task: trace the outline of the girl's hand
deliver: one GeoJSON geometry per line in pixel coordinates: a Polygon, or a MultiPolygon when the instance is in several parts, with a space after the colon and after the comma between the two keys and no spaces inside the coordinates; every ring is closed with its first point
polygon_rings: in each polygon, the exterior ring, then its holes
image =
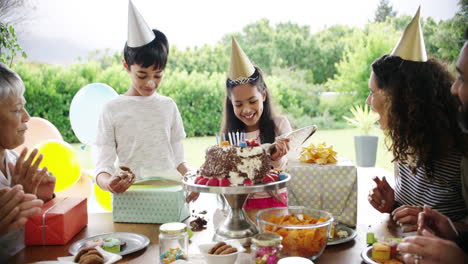
{"type": "Polygon", "coordinates": [[[280,138],[282,139],[278,139],[275,141],[273,150],[271,154],[271,159],[274,161],[281,159],[282,157],[288,153],[289,149],[289,145],[290,139],[288,138],[280,138]]]}
{"type": "Polygon", "coordinates": [[[28,151],[27,148],[24,148],[19,157],[15,165],[8,163],[9,169],[12,176],[12,182],[15,184],[20,184],[24,187],[24,192],[34,194],[36,194],[39,186],[47,173],[47,169],[46,167],[41,170],[37,170],[43,157],[42,154],[38,155],[38,150],[34,149],[26,161],[25,158],[28,151]]]}
{"type": "Polygon", "coordinates": [[[112,176],[109,180],[108,185],[108,189],[113,193],[120,193],[124,192],[135,182],[136,178],[135,174],[132,172],[130,168],[123,166],[119,166],[122,171],[117,174],[112,176]]]}
{"type": "Polygon", "coordinates": [[[394,195],[394,190],[390,186],[386,180],[385,175],[381,180],[377,177],[372,178],[377,185],[371,191],[368,196],[368,200],[373,207],[377,210],[382,213],[391,213],[393,209],[395,204],[394,195]]]}

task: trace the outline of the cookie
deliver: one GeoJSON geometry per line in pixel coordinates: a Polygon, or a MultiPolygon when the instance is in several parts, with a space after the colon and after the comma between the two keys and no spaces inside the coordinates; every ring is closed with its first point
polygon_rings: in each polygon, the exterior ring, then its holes
{"type": "Polygon", "coordinates": [[[88,247],[80,250],[74,259],[74,262],[81,264],[100,264],[104,263],[104,259],[100,252],[95,248],[93,247],[88,247]]]}
{"type": "Polygon", "coordinates": [[[223,251],[231,247],[230,245],[224,245],[222,246],[217,249],[216,250],[213,254],[218,255],[223,251]]]}
{"type": "Polygon", "coordinates": [[[102,264],[104,263],[104,259],[102,257],[95,254],[88,254],[90,255],[85,255],[81,257],[78,263],[81,264],[102,264]]]}
{"type": "Polygon", "coordinates": [[[224,255],[233,253],[237,252],[237,249],[233,247],[229,247],[231,248],[228,248],[224,250],[220,253],[220,255],[224,255]]]}
{"type": "Polygon", "coordinates": [[[227,244],[224,242],[219,242],[213,246],[208,252],[208,254],[214,254],[215,251],[219,248],[227,244]]]}
{"type": "Polygon", "coordinates": [[[93,247],[85,247],[87,248],[82,248],[77,254],[74,259],[74,262],[78,262],[80,258],[84,255],[89,251],[91,250],[95,250],[98,251],[93,247]]]}

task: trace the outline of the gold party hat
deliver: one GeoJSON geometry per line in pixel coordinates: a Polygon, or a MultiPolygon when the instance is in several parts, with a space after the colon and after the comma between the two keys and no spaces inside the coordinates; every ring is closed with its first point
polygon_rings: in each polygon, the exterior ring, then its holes
{"type": "Polygon", "coordinates": [[[398,56],[405,60],[420,62],[424,62],[427,61],[427,55],[423,36],[420,23],[420,7],[419,7],[414,17],[405,30],[402,36],[393,50],[390,55],[394,56],[398,56]]]}
{"type": "Polygon", "coordinates": [[[255,72],[255,69],[253,65],[238,43],[234,37],[232,37],[232,48],[231,59],[230,70],[228,78],[233,81],[240,81],[245,80],[252,76],[255,72]]]}
{"type": "Polygon", "coordinates": [[[128,13],[128,31],[127,46],[132,48],[139,47],[145,45],[149,43],[155,39],[155,34],[151,29],[146,23],[142,16],[138,11],[131,0],[129,0],[128,13]]]}

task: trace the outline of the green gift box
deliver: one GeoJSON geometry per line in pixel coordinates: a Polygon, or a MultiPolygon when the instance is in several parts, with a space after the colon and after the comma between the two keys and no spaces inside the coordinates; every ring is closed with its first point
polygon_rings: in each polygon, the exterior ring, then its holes
{"type": "Polygon", "coordinates": [[[185,197],[182,186],[171,186],[139,185],[134,185],[125,192],[113,195],[113,222],[143,223],[156,223],[181,222],[189,217],[189,210],[188,205],[185,201],[185,197]]]}
{"type": "Polygon", "coordinates": [[[312,208],[329,211],[337,221],[344,224],[352,227],[356,226],[357,218],[357,168],[350,160],[338,158],[338,164],[319,165],[312,163],[301,163],[295,160],[290,161],[288,165],[288,171],[291,177],[288,187],[290,205],[300,205],[312,208]]]}

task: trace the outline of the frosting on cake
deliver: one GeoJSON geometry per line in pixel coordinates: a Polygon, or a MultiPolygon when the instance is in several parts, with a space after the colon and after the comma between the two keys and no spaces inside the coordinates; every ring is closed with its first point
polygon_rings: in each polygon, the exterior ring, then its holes
{"type": "Polygon", "coordinates": [[[206,152],[205,162],[200,169],[199,175],[206,178],[216,178],[220,180],[224,178],[228,179],[231,185],[242,185],[247,178],[253,183],[260,183],[266,174],[270,171],[271,161],[265,149],[260,146],[249,146],[245,147],[229,146],[220,146],[216,145],[208,148],[206,152]]]}

